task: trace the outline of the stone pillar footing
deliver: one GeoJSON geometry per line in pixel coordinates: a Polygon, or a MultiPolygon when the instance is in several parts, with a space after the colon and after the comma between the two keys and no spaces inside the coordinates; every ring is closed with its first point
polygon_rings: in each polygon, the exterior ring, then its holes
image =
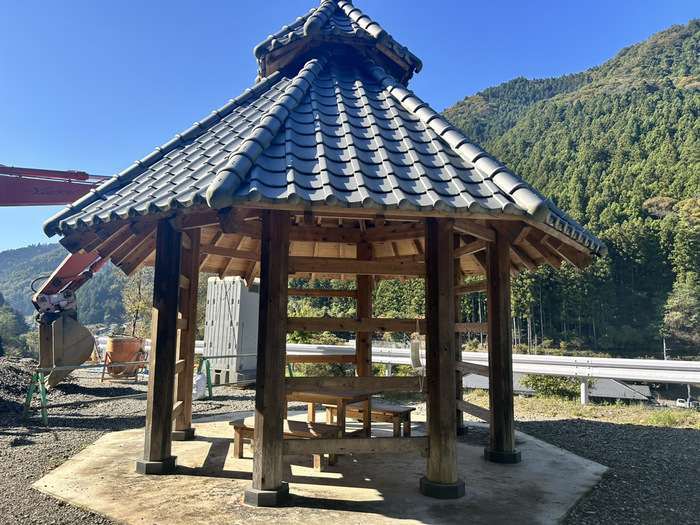
{"type": "Polygon", "coordinates": [[[496,463],[511,464],[519,463],[521,460],[521,451],[516,450],[509,452],[493,451],[488,448],[484,448],[484,456],[486,460],[496,463]]]}
{"type": "Polygon", "coordinates": [[[171,437],[173,441],[189,441],[195,438],[195,428],[190,428],[185,430],[176,430],[171,432],[171,437]]]}
{"type": "Polygon", "coordinates": [[[140,474],[169,474],[174,472],[176,468],[176,456],[172,456],[162,461],[150,461],[142,459],[138,459],[136,466],[136,472],[140,474]]]}
{"type": "Polygon", "coordinates": [[[246,487],[244,495],[244,503],[249,505],[263,507],[270,507],[279,506],[287,502],[290,496],[288,483],[284,482],[278,489],[268,490],[259,490],[252,488],[252,484],[246,487]]]}
{"type": "Polygon", "coordinates": [[[455,483],[445,484],[432,482],[428,480],[426,476],[420,477],[420,492],[426,496],[438,499],[459,499],[465,495],[465,482],[459,478],[455,483]]]}
{"type": "Polygon", "coordinates": [[[469,428],[466,426],[457,426],[456,429],[456,435],[459,436],[463,436],[468,435],[469,431],[469,428]]]}

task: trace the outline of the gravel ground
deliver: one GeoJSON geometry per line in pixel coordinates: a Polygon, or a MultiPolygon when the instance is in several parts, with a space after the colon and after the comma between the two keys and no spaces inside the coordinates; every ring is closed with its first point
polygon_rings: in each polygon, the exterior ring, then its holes
{"type": "MultiPolygon", "coordinates": [[[[571,511],[563,524],[700,524],[700,478],[698,454],[700,447],[700,431],[615,424],[584,419],[566,420],[549,419],[541,415],[530,415],[528,420],[520,416],[515,427],[519,430],[579,455],[610,467],[608,473],[571,511]]],[[[0,358],[0,524],[113,524],[111,520],[62,503],[31,488],[34,482],[106,433],[145,426],[145,399],[131,399],[50,409],[50,428],[43,427],[39,412],[34,412],[26,423],[20,419],[31,373],[36,365],[35,360],[0,358]]],[[[50,392],[49,404],[146,392],[146,382],[100,383],[98,374],[81,371],[78,379],[69,379],[50,392]]],[[[194,403],[193,412],[195,418],[253,409],[254,391],[216,387],[214,400],[194,403]]],[[[475,430],[470,439],[486,439],[475,430]]]]}

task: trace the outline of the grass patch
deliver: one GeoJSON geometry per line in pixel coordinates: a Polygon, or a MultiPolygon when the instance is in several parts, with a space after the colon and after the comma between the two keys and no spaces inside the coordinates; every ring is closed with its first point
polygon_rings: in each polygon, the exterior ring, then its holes
{"type": "Polygon", "coordinates": [[[700,412],[689,410],[666,409],[652,411],[647,418],[647,424],[654,426],[674,428],[691,428],[700,430],[700,412]]]}
{"type": "MultiPolygon", "coordinates": [[[[688,428],[700,430],[700,412],[693,410],[683,410],[672,408],[650,410],[642,405],[635,405],[596,403],[590,403],[584,406],[577,400],[571,400],[555,397],[545,397],[541,396],[529,397],[522,397],[514,398],[515,419],[540,419],[545,420],[584,419],[617,424],[628,424],[674,428],[688,428]]],[[[489,406],[488,391],[474,391],[465,395],[465,400],[485,408],[489,406]]]]}

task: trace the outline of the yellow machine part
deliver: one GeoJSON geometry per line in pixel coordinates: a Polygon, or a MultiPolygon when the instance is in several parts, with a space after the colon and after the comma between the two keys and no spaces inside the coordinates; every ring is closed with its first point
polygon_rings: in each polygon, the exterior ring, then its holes
{"type": "MultiPolygon", "coordinates": [[[[69,315],[62,315],[49,325],[40,325],[40,367],[79,366],[89,359],[94,348],[94,339],[90,331],[69,315]]],[[[68,376],[72,370],[53,370],[47,376],[47,385],[50,389],[55,386],[68,376]]]]}

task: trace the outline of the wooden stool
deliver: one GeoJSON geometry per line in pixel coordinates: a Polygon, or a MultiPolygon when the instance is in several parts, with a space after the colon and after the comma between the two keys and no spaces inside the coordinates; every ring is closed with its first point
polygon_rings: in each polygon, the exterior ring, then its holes
{"type": "MultiPolygon", "coordinates": [[[[333,438],[338,437],[340,427],[336,425],[284,419],[284,439],[307,438],[333,438]]],[[[234,457],[238,459],[243,458],[243,440],[248,438],[253,448],[254,430],[253,417],[249,418],[234,420],[229,423],[234,428],[234,457]]],[[[323,468],[323,456],[319,454],[314,454],[314,470],[321,471],[323,468]]],[[[328,465],[334,465],[338,462],[335,454],[329,454],[328,465]]]]}
{"type": "MultiPolygon", "coordinates": [[[[403,436],[408,438],[411,434],[410,423],[410,416],[415,407],[408,407],[371,402],[371,420],[374,422],[389,422],[393,424],[393,433],[394,437],[401,437],[401,426],[403,426],[403,436]]],[[[363,403],[354,403],[346,406],[346,417],[350,418],[361,419],[364,412],[364,407],[363,403]]],[[[337,407],[330,405],[326,405],[326,409],[328,413],[327,421],[333,422],[337,414],[337,407]]]]}

